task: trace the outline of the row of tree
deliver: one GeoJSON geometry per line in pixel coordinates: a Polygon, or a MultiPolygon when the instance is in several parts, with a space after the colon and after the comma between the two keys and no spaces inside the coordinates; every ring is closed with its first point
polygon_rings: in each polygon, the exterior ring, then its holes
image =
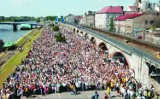
{"type": "Polygon", "coordinates": [[[45,21],[50,21],[48,20],[52,21],[55,21],[58,17],[59,22],[63,17],[62,15],[59,19],[58,16],[45,16],[47,17],[39,17],[35,18],[35,21],[38,22],[43,21],[40,19],[42,18],[44,22],[45,21]]]}
{"type": "Polygon", "coordinates": [[[41,20],[41,18],[43,18],[43,21],[49,21],[47,20],[54,21],[55,21],[57,17],[58,16],[48,16],[44,17],[40,17],[35,18],[36,23],[37,22],[40,22],[41,20]]]}
{"type": "Polygon", "coordinates": [[[52,16],[40,17],[34,18],[36,17],[26,16],[11,16],[7,17],[3,16],[0,16],[0,22],[9,22],[7,21],[12,22],[25,21],[33,21],[40,22],[42,17],[43,21],[49,21],[47,20],[54,21],[58,18],[59,22],[63,17],[62,15],[59,19],[58,16],[52,16]]]}
{"type": "Polygon", "coordinates": [[[36,19],[34,17],[26,16],[12,16],[8,17],[0,16],[0,22],[5,22],[9,21],[12,22],[25,21],[31,21],[36,19]]]}

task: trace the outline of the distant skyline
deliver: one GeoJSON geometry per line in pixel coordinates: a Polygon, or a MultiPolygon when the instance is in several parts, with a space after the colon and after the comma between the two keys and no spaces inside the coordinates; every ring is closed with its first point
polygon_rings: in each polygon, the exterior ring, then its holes
{"type": "MultiPolygon", "coordinates": [[[[0,16],[32,16],[36,17],[41,16],[55,15],[60,16],[62,15],[65,16],[69,14],[81,15],[85,13],[85,12],[90,10],[93,11],[98,11],[102,8],[106,6],[125,6],[125,10],[127,6],[130,6],[134,4],[135,0],[0,0],[0,16]]],[[[149,0],[149,1],[157,3],[159,1],[157,0],[149,0]]]]}

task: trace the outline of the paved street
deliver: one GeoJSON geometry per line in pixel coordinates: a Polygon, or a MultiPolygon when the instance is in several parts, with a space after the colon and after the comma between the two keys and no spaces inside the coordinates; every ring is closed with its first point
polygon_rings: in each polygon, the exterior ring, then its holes
{"type": "MultiPolygon", "coordinates": [[[[40,99],[91,99],[91,95],[92,97],[94,95],[94,91],[85,91],[83,92],[78,92],[78,94],[76,95],[71,95],[70,93],[66,92],[67,93],[63,93],[59,94],[61,93],[54,94],[43,96],[40,95],[35,97],[37,99],[37,98],[40,99]]],[[[117,95],[115,91],[111,93],[112,96],[113,97],[108,99],[124,99],[122,97],[118,96],[117,95]]],[[[98,91],[99,97],[99,99],[103,99],[105,91],[98,91]]],[[[27,98],[27,99],[31,99],[32,98],[27,98]]],[[[22,98],[23,99],[25,99],[25,98],[26,97],[22,98]]]]}

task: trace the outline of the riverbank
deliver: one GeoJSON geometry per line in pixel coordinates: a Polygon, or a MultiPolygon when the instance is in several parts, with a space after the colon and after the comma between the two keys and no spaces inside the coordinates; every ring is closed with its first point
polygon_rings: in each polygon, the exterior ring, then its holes
{"type": "Polygon", "coordinates": [[[35,30],[32,30],[30,31],[22,37],[18,39],[15,43],[18,47],[26,38],[27,37],[35,30]]]}
{"type": "Polygon", "coordinates": [[[27,55],[29,51],[32,47],[32,43],[39,37],[40,37],[41,33],[42,33],[42,29],[38,30],[35,30],[26,34],[26,36],[25,36],[19,40],[17,41],[17,45],[21,45],[25,40],[25,43],[23,45],[23,50],[21,51],[15,50],[15,54],[3,65],[0,71],[0,79],[1,77],[0,82],[0,88],[2,88],[3,83],[9,75],[15,71],[15,67],[16,65],[20,65],[22,61],[22,59],[24,59],[27,55]],[[28,37],[29,35],[29,39],[25,37],[28,37]]]}
{"type": "MultiPolygon", "coordinates": [[[[9,58],[13,55],[16,50],[11,51],[7,51],[7,49],[5,52],[1,52],[0,55],[0,69],[1,69],[3,64],[7,62],[9,58]],[[11,55],[11,53],[12,53],[12,54],[11,55]]],[[[18,39],[15,43],[16,46],[18,47],[22,46],[25,42],[26,40],[27,42],[28,37],[33,33],[35,33],[33,32],[37,30],[33,30],[31,31],[30,31],[27,33],[22,37],[18,39]]]]}

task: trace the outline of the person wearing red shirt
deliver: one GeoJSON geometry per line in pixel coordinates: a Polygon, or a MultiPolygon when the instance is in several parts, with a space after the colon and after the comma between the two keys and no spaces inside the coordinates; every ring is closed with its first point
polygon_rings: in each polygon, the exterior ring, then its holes
{"type": "Polygon", "coordinates": [[[106,93],[105,92],[104,99],[108,99],[108,97],[106,93]]]}

